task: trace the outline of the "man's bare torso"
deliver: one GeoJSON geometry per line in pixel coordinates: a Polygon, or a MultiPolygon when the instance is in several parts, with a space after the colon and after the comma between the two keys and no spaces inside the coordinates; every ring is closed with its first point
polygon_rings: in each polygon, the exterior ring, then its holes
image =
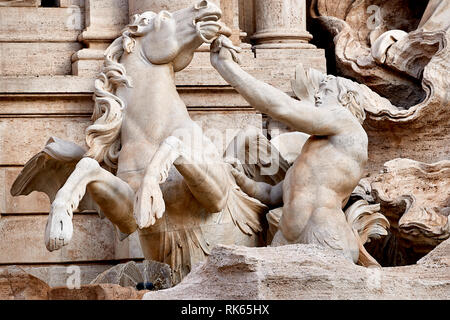
{"type": "Polygon", "coordinates": [[[294,201],[305,206],[309,206],[312,208],[325,207],[334,208],[341,205],[349,196],[360,179],[367,161],[367,136],[362,127],[353,130],[344,134],[329,136],[311,136],[303,147],[301,155],[297,159],[287,173],[284,185],[283,196],[284,204],[294,201]]]}

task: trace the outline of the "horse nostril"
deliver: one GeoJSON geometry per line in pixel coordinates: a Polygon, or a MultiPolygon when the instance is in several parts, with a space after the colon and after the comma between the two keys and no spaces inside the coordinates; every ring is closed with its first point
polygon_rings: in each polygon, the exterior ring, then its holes
{"type": "Polygon", "coordinates": [[[197,10],[203,9],[208,7],[209,4],[207,0],[203,0],[194,5],[194,8],[197,10]]]}

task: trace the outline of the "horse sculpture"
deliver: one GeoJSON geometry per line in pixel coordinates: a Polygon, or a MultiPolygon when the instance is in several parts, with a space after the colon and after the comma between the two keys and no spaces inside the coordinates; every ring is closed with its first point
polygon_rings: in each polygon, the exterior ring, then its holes
{"type": "Polygon", "coordinates": [[[221,10],[209,1],[201,1],[190,7],[171,13],[163,10],[159,13],[147,12],[134,16],[122,35],[112,43],[105,53],[104,67],[95,82],[93,123],[87,130],[87,151],[72,143],[51,137],[43,151],[36,155],[27,163],[11,189],[12,195],[26,195],[35,190],[46,192],[52,202],[45,233],[45,243],[49,251],[57,250],[69,243],[73,233],[72,219],[74,209],[83,210],[91,199],[95,202],[100,212],[116,225],[124,237],[139,229],[140,242],[145,258],[168,263],[172,268],[176,282],[188,273],[193,263],[203,260],[213,244],[237,244],[251,246],[260,245],[261,217],[267,208],[257,200],[246,195],[236,184],[229,165],[224,161],[214,145],[202,132],[201,128],[190,118],[186,107],[176,90],[174,73],[183,69],[191,62],[195,50],[204,42],[211,42],[220,34],[228,34],[227,28],[219,22],[221,10]]]}

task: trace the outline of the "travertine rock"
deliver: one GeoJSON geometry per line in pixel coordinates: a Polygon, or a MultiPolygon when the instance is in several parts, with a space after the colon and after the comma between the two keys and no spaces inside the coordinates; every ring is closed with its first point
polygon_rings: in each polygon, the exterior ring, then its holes
{"type": "Polygon", "coordinates": [[[427,255],[421,259],[417,262],[420,265],[433,266],[450,266],[450,240],[446,240],[440,244],[427,255]]]}
{"type": "Polygon", "coordinates": [[[125,287],[115,284],[91,284],[82,286],[78,289],[70,289],[66,287],[54,288],[49,291],[49,300],[140,300],[147,291],[139,291],[131,287],[125,287]]]}
{"type": "Polygon", "coordinates": [[[450,267],[448,263],[450,254],[448,240],[439,247],[417,265],[391,268],[367,268],[355,265],[342,256],[327,249],[312,245],[292,245],[279,247],[249,248],[234,246],[217,246],[206,262],[198,266],[179,284],[173,288],[145,294],[144,299],[152,300],[161,299],[355,299],[448,299],[450,294],[450,267]]]}
{"type": "Polygon", "coordinates": [[[48,297],[49,286],[43,281],[25,272],[22,268],[15,266],[11,266],[4,268],[0,268],[0,300],[46,300],[48,297]]]}
{"type": "Polygon", "coordinates": [[[172,285],[171,270],[168,265],[155,261],[146,260],[142,263],[137,263],[133,261],[123,264],[119,264],[105,271],[97,276],[91,283],[92,284],[108,283],[111,284],[118,284],[124,287],[130,286],[136,288],[137,285],[141,283],[152,283],[155,289],[157,290],[170,288],[172,285]]]}
{"type": "Polygon", "coordinates": [[[371,186],[375,201],[381,204],[381,212],[390,220],[399,237],[406,239],[415,246],[435,246],[444,240],[450,237],[450,225],[449,221],[450,207],[450,161],[443,161],[432,164],[423,163],[408,159],[395,159],[386,163],[382,172],[373,179],[371,186]]]}
{"type": "Polygon", "coordinates": [[[34,266],[24,265],[20,266],[25,272],[43,281],[52,288],[66,286],[70,283],[73,283],[74,280],[79,281],[80,285],[87,285],[101,273],[114,266],[107,264],[103,264],[102,262],[98,264],[82,264],[77,265],[73,264],[59,265],[48,265],[34,266]],[[79,278],[74,278],[79,276],[79,278]]]}

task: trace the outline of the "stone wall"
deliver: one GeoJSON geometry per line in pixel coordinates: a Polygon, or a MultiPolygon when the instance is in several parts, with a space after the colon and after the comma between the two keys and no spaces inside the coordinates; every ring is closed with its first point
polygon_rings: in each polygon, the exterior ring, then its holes
{"type": "MultiPolygon", "coordinates": [[[[156,11],[162,1],[92,0],[59,0],[59,7],[42,7],[39,0],[31,1],[0,1],[0,265],[14,264],[39,267],[36,275],[53,286],[65,284],[64,271],[57,266],[75,264],[81,266],[82,280],[88,282],[92,277],[92,270],[102,271],[119,260],[143,259],[136,233],[124,242],[119,241],[112,223],[102,219],[94,212],[74,213],[74,236],[71,243],[59,251],[49,253],[44,246],[44,231],[50,203],[44,194],[39,193],[13,198],[8,191],[26,161],[42,149],[46,141],[52,136],[73,141],[85,147],[84,131],[89,124],[93,106],[92,98],[94,78],[102,64],[103,50],[118,36],[128,20],[129,14],[138,7],[138,2],[156,11]],[[62,274],[50,280],[47,272],[52,268],[62,274]]],[[[295,66],[300,63],[326,72],[324,51],[307,43],[308,35],[302,23],[292,25],[302,36],[297,38],[283,37],[283,26],[277,25],[273,10],[283,6],[283,1],[277,1],[278,7],[261,7],[259,11],[253,10],[253,1],[221,0],[220,4],[224,12],[224,18],[233,30],[233,41],[244,49],[241,56],[243,68],[256,77],[290,93],[290,79],[294,77],[295,66]],[[261,24],[255,24],[256,19],[266,19],[258,13],[273,16],[270,37],[265,40],[261,24]],[[252,51],[249,44],[241,42],[252,37],[252,24],[259,27],[261,46],[252,51]],[[274,40],[273,33],[281,38],[274,40]]],[[[228,86],[210,65],[208,47],[202,45],[190,66],[177,75],[177,87],[193,118],[211,135],[231,129],[236,130],[252,125],[263,129],[265,118],[245,102],[232,88],[228,86]]],[[[176,8],[178,1],[170,0],[164,2],[168,9],[176,8]]],[[[299,0],[298,5],[300,11],[303,1],[299,0]]],[[[224,147],[229,137],[219,147],[224,147]]]]}

